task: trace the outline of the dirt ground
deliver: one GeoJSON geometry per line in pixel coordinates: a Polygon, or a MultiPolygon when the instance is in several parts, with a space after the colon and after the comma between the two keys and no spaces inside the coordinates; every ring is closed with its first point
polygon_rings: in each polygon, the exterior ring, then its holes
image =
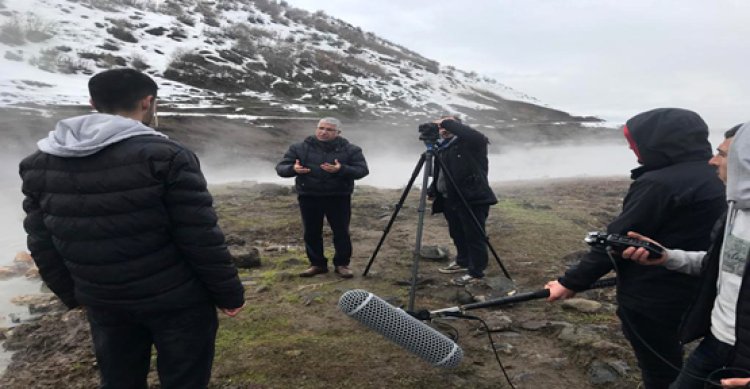
{"type": "MultiPolygon", "coordinates": [[[[331,273],[306,280],[295,275],[307,266],[296,199],[290,187],[244,182],[212,188],[221,225],[230,240],[261,248],[262,267],[240,272],[246,286],[247,306],[237,318],[221,317],[211,388],[508,388],[486,337],[476,322],[445,320],[437,328],[458,335],[457,343],[464,349],[464,359],[457,369],[437,369],[341,313],[336,306],[339,298],[347,289],[366,289],[396,305],[406,305],[416,237],[418,190],[411,191],[366,278],[361,275],[391,215],[402,191],[358,186],[353,197],[352,234],[355,252],[351,264],[357,276],[345,281],[331,273]]],[[[500,358],[516,388],[636,388],[638,371],[612,309],[586,313],[564,309],[560,304],[537,300],[508,306],[474,310],[469,313],[487,319],[502,315],[508,324],[500,331],[492,333],[500,358]],[[615,381],[596,385],[594,366],[603,363],[622,367],[615,381]],[[591,341],[573,340],[567,335],[584,327],[600,334],[591,341]]],[[[491,242],[521,292],[536,290],[562,273],[587,246],[581,241],[587,231],[601,230],[617,213],[629,181],[625,178],[508,182],[495,186],[500,202],[491,209],[487,227],[491,242]]],[[[49,317],[24,330],[26,343],[16,354],[2,381],[5,388],[31,388],[76,387],[94,387],[97,382],[97,371],[82,313],[74,311],[61,316],[49,317]]],[[[449,285],[450,276],[436,272],[446,261],[419,261],[421,282],[416,292],[415,308],[432,310],[457,305],[466,294],[462,288],[449,285]]],[[[428,211],[424,224],[423,245],[444,246],[454,252],[442,215],[430,216],[428,211]]],[[[584,296],[612,307],[614,288],[585,292],[584,296]]],[[[496,277],[503,273],[491,256],[487,276],[496,277]]],[[[327,249],[331,254],[330,233],[326,232],[327,249]]],[[[152,386],[158,387],[152,371],[152,386]]]]}

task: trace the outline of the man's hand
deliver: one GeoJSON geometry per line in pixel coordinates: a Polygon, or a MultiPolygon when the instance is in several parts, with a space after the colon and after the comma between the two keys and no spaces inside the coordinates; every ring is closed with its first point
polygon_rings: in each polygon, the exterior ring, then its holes
{"type": "Polygon", "coordinates": [[[733,388],[747,388],[750,383],[750,378],[730,378],[721,380],[722,388],[728,389],[733,388]]]}
{"type": "Polygon", "coordinates": [[[545,289],[549,289],[550,295],[547,299],[547,301],[554,301],[558,300],[571,298],[575,296],[575,292],[567,288],[555,280],[547,283],[544,287],[545,289]]]}
{"type": "Polygon", "coordinates": [[[625,259],[630,259],[642,265],[662,265],[668,258],[668,254],[662,245],[652,239],[632,231],[630,231],[626,234],[631,238],[642,240],[656,245],[664,249],[662,256],[659,258],[655,258],[649,259],[649,252],[645,249],[641,247],[638,248],[634,247],[628,247],[621,253],[621,257],[625,259]]]}
{"type": "Polygon", "coordinates": [[[245,304],[244,303],[241,307],[230,309],[224,308],[220,308],[221,311],[225,314],[230,317],[234,317],[244,308],[245,304]]]}
{"type": "Polygon", "coordinates": [[[321,169],[329,173],[336,173],[341,169],[341,165],[338,160],[339,159],[335,159],[333,164],[326,162],[320,165],[321,169]]]}
{"type": "Polygon", "coordinates": [[[301,164],[298,158],[295,162],[293,169],[298,174],[305,174],[310,173],[311,170],[301,165],[301,164]]]}

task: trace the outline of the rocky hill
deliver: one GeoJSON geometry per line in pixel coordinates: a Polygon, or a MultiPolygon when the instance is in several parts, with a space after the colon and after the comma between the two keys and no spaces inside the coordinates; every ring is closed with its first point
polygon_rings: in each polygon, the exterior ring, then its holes
{"type": "Polygon", "coordinates": [[[0,67],[4,70],[0,76],[0,105],[21,106],[33,103],[48,105],[78,105],[87,103],[85,81],[91,74],[113,67],[129,66],[143,70],[156,78],[169,110],[259,116],[314,116],[330,112],[354,120],[375,120],[386,117],[395,122],[414,122],[446,112],[463,113],[474,123],[520,134],[531,131],[530,140],[540,135],[553,140],[581,131],[588,133],[602,121],[594,117],[579,117],[544,106],[534,98],[487,77],[441,64],[320,11],[313,13],[271,0],[160,0],[0,0],[0,67]]]}

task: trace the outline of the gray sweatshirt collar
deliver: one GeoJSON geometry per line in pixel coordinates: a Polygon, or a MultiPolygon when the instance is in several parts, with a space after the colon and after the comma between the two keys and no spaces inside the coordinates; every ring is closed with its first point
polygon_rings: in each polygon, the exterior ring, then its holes
{"type": "Polygon", "coordinates": [[[167,138],[165,134],[160,133],[138,121],[118,115],[96,113],[88,115],[79,116],[59,121],[47,137],[42,139],[37,144],[40,151],[60,157],[84,157],[95,153],[111,145],[132,137],[144,135],[155,135],[167,138]]]}

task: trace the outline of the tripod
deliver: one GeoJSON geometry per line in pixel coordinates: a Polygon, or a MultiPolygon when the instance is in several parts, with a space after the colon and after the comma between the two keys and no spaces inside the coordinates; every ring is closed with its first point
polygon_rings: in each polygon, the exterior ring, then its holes
{"type": "Polygon", "coordinates": [[[425,212],[429,177],[432,176],[433,160],[441,170],[441,174],[445,174],[448,181],[458,195],[462,204],[471,217],[475,226],[482,236],[504,274],[508,279],[512,279],[489,240],[487,234],[460,190],[457,186],[452,176],[439,158],[435,158],[435,141],[425,140],[426,150],[420,157],[405,188],[377,245],[370,258],[362,276],[367,276],[370,268],[406,199],[416,178],[425,166],[419,200],[415,249],[413,253],[413,261],[410,284],[408,310],[413,310],[415,297],[418,270],[421,251],[424,216],[425,212]]]}

